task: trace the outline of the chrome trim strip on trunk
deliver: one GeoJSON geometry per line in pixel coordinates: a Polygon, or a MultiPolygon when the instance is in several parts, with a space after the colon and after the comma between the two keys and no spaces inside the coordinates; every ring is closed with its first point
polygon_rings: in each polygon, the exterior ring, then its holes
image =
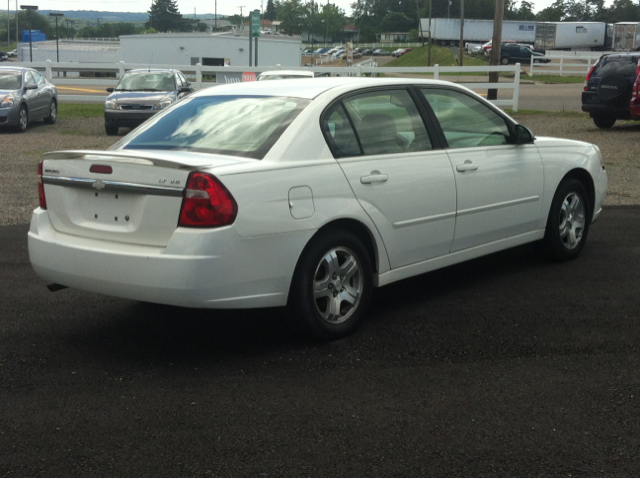
{"type": "Polygon", "coordinates": [[[94,189],[97,191],[122,192],[149,195],[160,196],[183,197],[183,188],[179,187],[158,186],[102,180],[98,180],[82,178],[56,177],[48,176],[43,176],[42,180],[44,184],[56,185],[58,186],[94,189]]]}

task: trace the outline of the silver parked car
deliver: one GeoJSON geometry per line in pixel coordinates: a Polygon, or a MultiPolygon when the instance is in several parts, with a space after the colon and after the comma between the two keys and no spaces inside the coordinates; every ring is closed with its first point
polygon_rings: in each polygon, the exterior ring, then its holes
{"type": "Polygon", "coordinates": [[[23,67],[4,67],[0,68],[0,127],[12,126],[19,132],[24,132],[31,121],[43,119],[45,123],[52,124],[56,122],[58,109],[57,90],[55,86],[47,81],[37,70],[23,67]]]}
{"type": "Polygon", "coordinates": [[[141,69],[127,71],[115,88],[108,88],[107,92],[111,93],[105,101],[105,128],[107,135],[116,135],[120,127],[136,127],[161,110],[167,107],[179,99],[193,92],[193,88],[180,71],[172,69],[141,69]]]}

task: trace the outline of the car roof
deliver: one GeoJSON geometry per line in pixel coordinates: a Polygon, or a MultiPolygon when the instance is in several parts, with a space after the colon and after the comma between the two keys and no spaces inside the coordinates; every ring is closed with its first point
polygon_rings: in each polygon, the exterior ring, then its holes
{"type": "Polygon", "coordinates": [[[605,54],[600,58],[604,58],[608,59],[611,58],[615,58],[622,57],[620,58],[628,57],[632,57],[640,58],[640,52],[622,52],[618,53],[605,54]]]}
{"type": "Polygon", "coordinates": [[[340,91],[372,87],[379,87],[401,85],[433,85],[452,86],[450,82],[435,80],[425,80],[409,78],[383,78],[361,77],[316,77],[312,78],[279,80],[265,82],[251,82],[233,83],[210,87],[199,91],[189,97],[199,97],[225,95],[274,96],[289,97],[307,99],[313,99],[330,90],[340,87],[340,91]]]}
{"type": "Polygon", "coordinates": [[[23,72],[28,70],[32,70],[32,69],[27,67],[13,66],[0,66],[0,70],[3,71],[8,71],[23,72]]]}

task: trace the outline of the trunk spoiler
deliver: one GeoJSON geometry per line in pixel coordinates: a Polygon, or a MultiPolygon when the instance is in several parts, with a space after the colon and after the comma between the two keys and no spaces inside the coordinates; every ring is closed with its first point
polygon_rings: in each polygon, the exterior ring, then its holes
{"type": "MultiPolygon", "coordinates": [[[[177,157],[173,154],[164,154],[160,152],[151,152],[147,150],[113,151],[85,150],[63,150],[44,153],[44,160],[57,160],[61,159],[70,160],[79,160],[98,161],[102,160],[116,162],[135,164],[147,166],[154,166],[178,169],[186,169],[191,170],[212,165],[221,166],[219,162],[212,159],[210,155],[202,155],[202,158],[198,158],[199,153],[194,153],[190,152],[177,157]]],[[[226,157],[228,164],[234,164],[240,160],[230,157],[226,157]]]]}

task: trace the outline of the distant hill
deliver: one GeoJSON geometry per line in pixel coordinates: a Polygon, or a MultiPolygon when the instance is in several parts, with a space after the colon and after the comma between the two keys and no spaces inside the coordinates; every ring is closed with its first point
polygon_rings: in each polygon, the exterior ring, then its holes
{"type": "MultiPolygon", "coordinates": [[[[67,19],[80,19],[96,21],[100,19],[101,22],[123,22],[140,23],[148,21],[148,14],[145,12],[119,12],[97,11],[86,11],[82,10],[78,11],[52,10],[40,10],[37,12],[45,16],[53,12],[63,13],[67,19]]],[[[204,14],[197,14],[197,18],[202,20],[215,18],[215,14],[209,13],[204,14]]],[[[193,14],[182,12],[183,16],[189,18],[193,18],[193,14]]],[[[218,18],[226,18],[226,15],[218,14],[218,18]]]]}

